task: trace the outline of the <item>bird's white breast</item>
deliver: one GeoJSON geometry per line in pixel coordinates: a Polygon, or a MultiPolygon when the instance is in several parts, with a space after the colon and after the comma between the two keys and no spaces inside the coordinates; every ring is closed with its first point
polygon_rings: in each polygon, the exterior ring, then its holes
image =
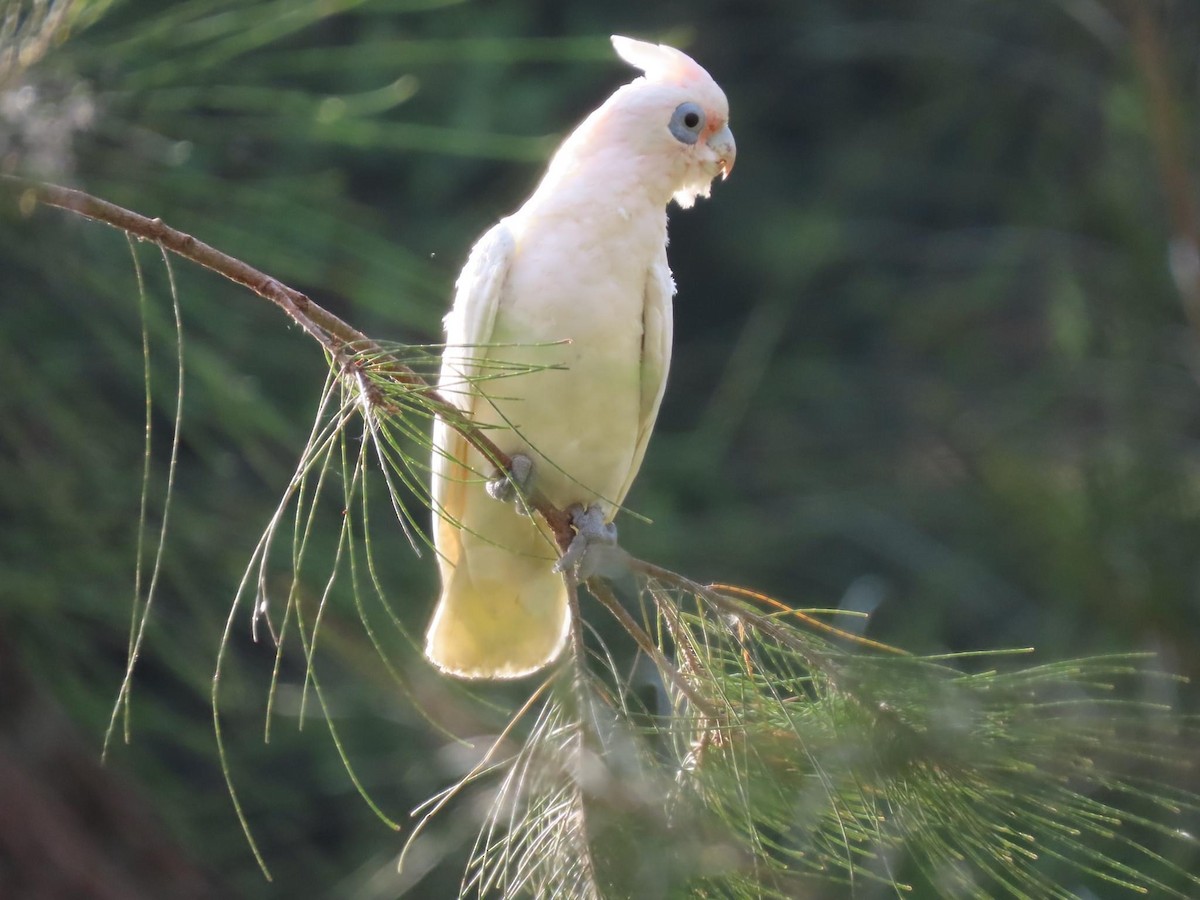
{"type": "Polygon", "coordinates": [[[507,221],[516,241],[514,259],[499,302],[491,343],[520,345],[489,349],[491,359],[557,368],[487,382],[484,389],[491,401],[477,405],[476,415],[482,422],[515,426],[519,436],[496,431],[493,436],[506,452],[532,452],[540,490],[558,507],[598,500],[619,503],[633,463],[642,408],[643,311],[650,268],[662,256],[666,238],[666,210],[615,204],[600,208],[569,204],[529,205],[507,221]]]}

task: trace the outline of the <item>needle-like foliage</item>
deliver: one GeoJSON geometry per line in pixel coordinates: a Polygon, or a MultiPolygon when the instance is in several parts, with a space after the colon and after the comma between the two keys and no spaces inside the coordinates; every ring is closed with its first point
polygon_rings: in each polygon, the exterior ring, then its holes
{"type": "MultiPolygon", "coordinates": [[[[632,665],[615,662],[629,653],[577,640],[558,671],[522,712],[531,723],[514,723],[485,759],[452,793],[485,777],[499,782],[464,876],[462,895],[565,897],[655,896],[788,897],[818,895],[823,886],[904,892],[923,887],[945,897],[1073,897],[1079,881],[1185,898],[1200,880],[1163,857],[1146,841],[1157,832],[1190,846],[1182,821],[1197,810],[1195,798],[1169,788],[1169,779],[1187,766],[1185,748],[1198,731],[1159,706],[1126,698],[1130,687],[1156,676],[1145,657],[1104,657],[1044,665],[973,671],[985,657],[923,658],[837,641],[752,591],[704,585],[633,559],[632,615],[603,581],[589,585],[640,651],[632,665]]],[[[395,478],[411,483],[413,460],[384,453],[395,478]]],[[[394,414],[368,415],[375,432],[387,436],[394,414]]],[[[387,481],[398,509],[402,499],[387,481]]]]}
{"type": "Polygon", "coordinates": [[[110,4],[112,0],[11,0],[0,8],[0,91],[14,82],[20,75],[40,61],[49,51],[64,40],[72,28],[83,26],[96,19],[110,4]]]}
{"type": "Polygon", "coordinates": [[[843,649],[749,608],[736,611],[704,592],[685,593],[652,579],[642,582],[664,642],[680,665],[664,678],[660,709],[630,708],[631,684],[595,656],[601,675],[580,679],[564,675],[537,712],[521,747],[498,774],[500,786],[463,889],[477,896],[635,896],[772,897],[823,896],[823,884],[873,897],[924,889],[945,897],[1074,897],[1081,881],[1158,896],[1188,897],[1200,882],[1142,843],[1157,831],[1191,845],[1178,823],[1197,803],[1157,779],[1184,762],[1184,745],[1196,732],[1147,704],[1111,699],[1113,685],[1146,676],[1144,659],[1103,658],[967,675],[939,660],[871,656],[843,649]],[[698,705],[670,686],[677,677],[707,702],[698,705]],[[1129,850],[1139,862],[1122,862],[1129,850]]]}

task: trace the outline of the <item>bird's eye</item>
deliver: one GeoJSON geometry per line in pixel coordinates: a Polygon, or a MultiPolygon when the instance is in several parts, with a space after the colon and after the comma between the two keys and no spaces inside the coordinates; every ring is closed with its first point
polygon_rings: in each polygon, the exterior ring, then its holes
{"type": "Polygon", "coordinates": [[[674,110],[669,125],[670,131],[676,139],[686,144],[695,144],[705,124],[705,116],[703,110],[698,104],[689,101],[681,104],[674,110]]]}

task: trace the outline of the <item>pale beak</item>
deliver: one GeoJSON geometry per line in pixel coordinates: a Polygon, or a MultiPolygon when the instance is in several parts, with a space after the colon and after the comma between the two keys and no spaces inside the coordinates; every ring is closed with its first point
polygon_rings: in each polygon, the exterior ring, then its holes
{"type": "Polygon", "coordinates": [[[727,178],[733,169],[736,156],[736,144],[732,133],[729,127],[725,126],[710,137],[707,142],[709,149],[717,156],[718,164],[723,180],[727,178]]]}

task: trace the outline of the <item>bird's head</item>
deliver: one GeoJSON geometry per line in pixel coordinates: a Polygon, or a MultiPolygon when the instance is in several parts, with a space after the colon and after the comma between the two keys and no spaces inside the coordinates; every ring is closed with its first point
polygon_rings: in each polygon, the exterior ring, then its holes
{"type": "Polygon", "coordinates": [[[698,196],[708,197],[712,180],[719,174],[726,178],[733,168],[736,151],[733,135],[728,126],[728,102],[722,90],[702,67],[678,49],[613,35],[613,45],[622,58],[645,73],[617,90],[564,141],[551,163],[540,190],[558,196],[562,185],[582,177],[587,200],[597,180],[645,192],[653,201],[665,203],[673,197],[682,207],[691,207],[698,196]]]}
{"type": "Polygon", "coordinates": [[[621,128],[636,154],[659,163],[670,182],[670,192],[679,205],[689,208],[698,196],[708,197],[712,180],[719,174],[724,178],[732,171],[736,155],[735,141],[728,124],[729,112],[727,97],[705,69],[683,52],[665,45],[658,45],[614,35],[611,40],[620,57],[645,74],[617,91],[606,106],[613,106],[609,114],[620,121],[621,128]]]}

